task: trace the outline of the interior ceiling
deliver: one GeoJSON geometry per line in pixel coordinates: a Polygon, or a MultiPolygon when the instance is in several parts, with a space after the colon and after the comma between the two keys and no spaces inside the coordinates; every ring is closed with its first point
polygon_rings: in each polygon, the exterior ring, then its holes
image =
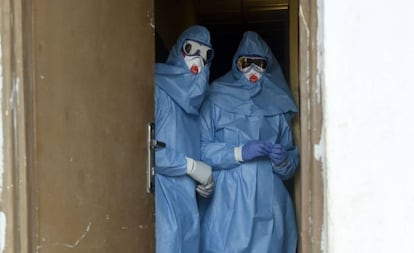
{"type": "Polygon", "coordinates": [[[198,18],[200,22],[210,24],[240,24],[278,22],[286,21],[288,13],[288,0],[194,0],[198,18]]]}

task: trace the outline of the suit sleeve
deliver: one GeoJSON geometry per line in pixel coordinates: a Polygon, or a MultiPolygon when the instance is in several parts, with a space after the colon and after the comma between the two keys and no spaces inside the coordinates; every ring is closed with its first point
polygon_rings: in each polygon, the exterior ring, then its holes
{"type": "Polygon", "coordinates": [[[215,133],[216,119],[220,111],[208,100],[206,100],[202,107],[200,112],[201,120],[201,160],[213,167],[213,170],[231,169],[240,165],[235,158],[235,148],[237,147],[223,142],[217,142],[215,138],[215,133]]]}
{"type": "Polygon", "coordinates": [[[286,118],[284,114],[280,116],[279,127],[280,127],[279,132],[279,137],[278,139],[279,143],[283,145],[287,149],[288,154],[286,159],[281,165],[277,166],[272,163],[273,171],[277,174],[284,180],[288,179],[293,176],[299,164],[299,156],[297,148],[294,144],[292,130],[288,121],[289,119],[286,118]]]}
{"type": "Polygon", "coordinates": [[[175,104],[166,93],[157,87],[156,86],[155,95],[155,137],[157,141],[165,142],[166,147],[162,148],[156,148],[155,156],[156,168],[156,172],[166,176],[179,176],[186,175],[187,167],[187,163],[185,154],[178,152],[175,148],[175,134],[171,134],[169,128],[170,124],[174,124],[175,120],[175,112],[174,108],[175,104]]]}

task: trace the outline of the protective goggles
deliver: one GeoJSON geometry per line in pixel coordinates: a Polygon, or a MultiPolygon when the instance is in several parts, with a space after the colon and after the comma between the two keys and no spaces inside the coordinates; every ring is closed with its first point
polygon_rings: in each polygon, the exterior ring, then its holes
{"type": "Polygon", "coordinates": [[[189,56],[193,56],[197,55],[202,57],[205,63],[207,63],[211,61],[213,57],[214,53],[213,49],[212,48],[208,46],[195,41],[189,40],[188,40],[184,42],[183,46],[183,50],[184,54],[189,56]]]}
{"type": "Polygon", "coordinates": [[[247,72],[250,68],[251,65],[254,64],[262,70],[263,73],[267,68],[267,61],[265,58],[259,57],[239,57],[237,61],[237,65],[238,69],[242,72],[247,72]]]}

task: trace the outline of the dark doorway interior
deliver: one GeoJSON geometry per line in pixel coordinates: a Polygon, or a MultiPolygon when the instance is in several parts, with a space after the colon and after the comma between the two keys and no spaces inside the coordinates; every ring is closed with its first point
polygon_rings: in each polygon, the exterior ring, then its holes
{"type": "Polygon", "coordinates": [[[289,75],[288,69],[289,71],[288,27],[282,29],[272,22],[267,23],[241,24],[202,24],[210,30],[215,54],[211,68],[211,73],[210,77],[212,81],[224,74],[231,69],[232,59],[244,32],[249,30],[259,33],[272,49],[273,52],[279,61],[287,78],[289,75]]]}
{"type": "MultiPolygon", "coordinates": [[[[187,27],[194,24],[204,25],[210,31],[215,54],[212,65],[210,69],[210,82],[221,76],[231,69],[232,59],[244,32],[248,30],[258,32],[268,44],[281,65],[287,81],[290,82],[289,13],[289,0],[263,0],[259,1],[247,0],[198,0],[194,1],[190,0],[177,0],[173,1],[165,0],[155,0],[155,7],[156,33],[156,62],[164,62],[168,56],[169,50],[181,32],[187,27]],[[180,14],[174,15],[176,7],[180,10],[180,14]]],[[[287,188],[293,200],[295,196],[294,191],[294,178],[285,182],[287,188]]]]}

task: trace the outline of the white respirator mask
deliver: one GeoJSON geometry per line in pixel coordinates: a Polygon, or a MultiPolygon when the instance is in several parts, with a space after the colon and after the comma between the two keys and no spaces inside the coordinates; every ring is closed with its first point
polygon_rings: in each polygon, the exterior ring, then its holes
{"type": "Polygon", "coordinates": [[[196,74],[200,73],[204,66],[204,62],[201,56],[200,56],[194,55],[196,56],[184,56],[184,59],[186,64],[191,72],[191,73],[196,74]]]}
{"type": "Polygon", "coordinates": [[[259,67],[253,64],[249,70],[243,74],[250,82],[255,83],[263,76],[263,70],[259,67]]]}

